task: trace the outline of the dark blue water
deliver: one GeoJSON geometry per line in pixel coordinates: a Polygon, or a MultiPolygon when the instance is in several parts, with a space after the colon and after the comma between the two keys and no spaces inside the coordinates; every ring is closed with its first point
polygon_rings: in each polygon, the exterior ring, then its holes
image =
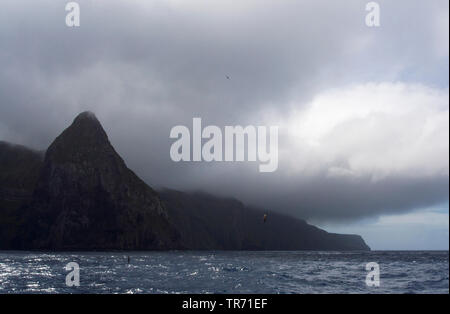
{"type": "Polygon", "coordinates": [[[44,253],[0,252],[0,293],[449,293],[449,251],[433,252],[422,251],[408,252],[378,252],[141,252],[123,253],[44,253]],[[67,287],[65,265],[70,262],[77,262],[80,267],[80,287],[67,287]],[[370,287],[366,285],[366,265],[370,262],[377,262],[380,267],[380,287],[370,287]],[[132,260],[127,264],[127,254],[132,260]]]}

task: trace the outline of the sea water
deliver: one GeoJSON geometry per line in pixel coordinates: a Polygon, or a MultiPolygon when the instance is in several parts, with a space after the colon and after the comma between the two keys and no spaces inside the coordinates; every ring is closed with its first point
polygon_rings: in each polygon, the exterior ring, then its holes
{"type": "Polygon", "coordinates": [[[323,252],[301,251],[290,252],[272,251],[199,251],[143,252],[77,252],[59,253],[2,251],[0,255],[0,293],[190,293],[282,293],[449,293],[449,251],[383,251],[361,252],[323,252]],[[368,272],[365,265],[372,262],[379,264],[379,286],[367,286],[366,279],[368,272]],[[70,276],[70,271],[66,270],[66,264],[75,262],[79,267],[79,286],[67,286],[66,277],[70,276]]]}

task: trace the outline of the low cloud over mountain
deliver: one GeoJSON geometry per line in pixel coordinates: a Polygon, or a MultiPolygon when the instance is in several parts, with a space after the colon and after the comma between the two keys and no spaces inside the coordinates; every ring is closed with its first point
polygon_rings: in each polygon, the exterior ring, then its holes
{"type": "Polygon", "coordinates": [[[101,120],[113,144],[131,168],[149,184],[185,190],[202,190],[216,194],[236,197],[248,204],[262,206],[310,220],[332,222],[350,221],[448,204],[449,182],[448,1],[379,1],[381,9],[381,28],[370,28],[365,25],[365,1],[266,1],[263,6],[260,1],[229,2],[225,1],[80,1],[81,25],[78,29],[65,26],[64,2],[43,1],[35,5],[23,0],[2,1],[0,13],[0,138],[43,150],[80,110],[93,110],[101,120]],[[204,125],[279,125],[279,167],[275,173],[259,173],[255,163],[174,163],[169,157],[171,128],[176,125],[191,125],[193,117],[201,117],[204,125]]]}

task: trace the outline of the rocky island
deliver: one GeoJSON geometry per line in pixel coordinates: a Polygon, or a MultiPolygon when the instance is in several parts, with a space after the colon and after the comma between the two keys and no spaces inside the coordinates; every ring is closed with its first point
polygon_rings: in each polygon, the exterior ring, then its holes
{"type": "Polygon", "coordinates": [[[189,193],[171,190],[156,191],[150,187],[128,168],[123,160],[114,149],[100,123],[93,113],[83,112],[76,117],[71,125],[58,136],[45,152],[34,151],[23,146],[0,142],[0,250],[162,250],[177,249],[200,250],[371,250],[359,235],[332,234],[311,225],[302,220],[272,212],[267,222],[263,222],[264,211],[246,206],[238,200],[217,197],[204,193],[189,193]]]}

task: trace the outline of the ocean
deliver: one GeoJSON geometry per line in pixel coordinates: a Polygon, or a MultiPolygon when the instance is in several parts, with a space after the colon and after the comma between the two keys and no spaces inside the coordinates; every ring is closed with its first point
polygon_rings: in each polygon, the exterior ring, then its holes
{"type": "Polygon", "coordinates": [[[0,255],[0,294],[11,293],[116,293],[123,294],[146,293],[158,294],[185,293],[255,294],[354,293],[449,293],[449,251],[379,251],[365,252],[257,251],[182,251],[160,252],[79,252],[59,253],[2,251],[0,255]],[[379,286],[367,286],[366,281],[369,272],[366,268],[367,263],[375,262],[379,267],[379,286]],[[75,262],[79,267],[79,286],[67,286],[66,277],[73,283],[75,276],[74,268],[66,269],[66,264],[75,262]]]}

